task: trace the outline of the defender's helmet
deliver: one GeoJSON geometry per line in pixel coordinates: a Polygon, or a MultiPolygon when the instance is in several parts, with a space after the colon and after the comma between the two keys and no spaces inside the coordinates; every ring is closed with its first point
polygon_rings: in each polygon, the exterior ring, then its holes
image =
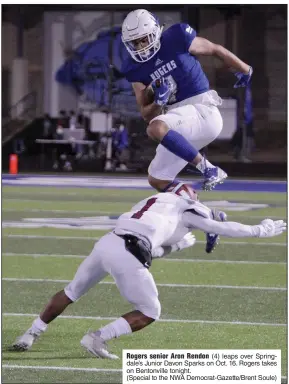
{"type": "Polygon", "coordinates": [[[198,201],[198,195],[196,191],[188,184],[182,183],[177,183],[179,184],[174,184],[167,189],[166,192],[170,192],[189,200],[198,201]]]}
{"type": "Polygon", "coordinates": [[[142,9],[138,9],[129,13],[123,22],[122,27],[122,40],[133,59],[138,62],[145,62],[152,58],[159,50],[161,45],[160,40],[161,35],[163,27],[160,27],[159,23],[155,16],[146,10],[142,9]],[[139,49],[136,46],[134,40],[145,38],[146,36],[148,41],[147,46],[139,49]]]}

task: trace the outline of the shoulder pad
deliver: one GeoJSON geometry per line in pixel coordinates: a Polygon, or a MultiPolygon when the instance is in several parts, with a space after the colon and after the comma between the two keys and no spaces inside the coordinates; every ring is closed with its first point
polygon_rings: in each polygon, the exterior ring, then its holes
{"type": "Polygon", "coordinates": [[[205,218],[213,219],[211,209],[201,203],[197,201],[190,204],[190,206],[184,211],[189,211],[205,218]]]}

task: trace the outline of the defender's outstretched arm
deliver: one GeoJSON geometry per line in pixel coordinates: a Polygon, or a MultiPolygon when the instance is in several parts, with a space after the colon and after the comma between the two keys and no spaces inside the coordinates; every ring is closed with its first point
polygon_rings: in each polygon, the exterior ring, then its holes
{"type": "Polygon", "coordinates": [[[201,230],[207,233],[212,233],[223,236],[228,237],[271,237],[279,235],[283,233],[286,229],[286,223],[282,220],[274,221],[270,219],[263,220],[259,225],[246,225],[236,222],[220,222],[202,217],[192,211],[186,211],[183,215],[183,219],[184,223],[188,228],[197,229],[201,230]]]}

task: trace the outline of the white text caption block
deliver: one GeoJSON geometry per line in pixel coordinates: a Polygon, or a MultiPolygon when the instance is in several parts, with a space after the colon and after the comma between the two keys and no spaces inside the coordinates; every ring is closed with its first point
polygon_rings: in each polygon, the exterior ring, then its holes
{"type": "Polygon", "coordinates": [[[244,384],[251,383],[274,383],[281,384],[281,350],[123,350],[123,383],[132,383],[136,384],[151,383],[178,383],[197,382],[225,384],[232,383],[240,383],[244,384]]]}

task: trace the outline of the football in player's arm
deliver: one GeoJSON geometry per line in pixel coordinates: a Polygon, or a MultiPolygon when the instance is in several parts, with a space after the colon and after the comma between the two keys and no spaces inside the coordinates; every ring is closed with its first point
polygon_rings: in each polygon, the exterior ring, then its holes
{"type": "MultiPolygon", "coordinates": [[[[213,56],[222,61],[224,67],[235,74],[238,79],[234,86],[235,87],[243,87],[247,85],[252,75],[253,71],[252,67],[247,64],[226,48],[207,39],[195,35],[189,47],[188,51],[191,55],[196,57],[203,56],[213,56]]],[[[132,82],[132,84],[136,97],[137,102],[140,108],[143,119],[148,122],[162,112],[162,107],[166,104],[160,105],[158,103],[158,99],[156,96],[153,88],[158,88],[156,79],[147,86],[139,82],[132,82]]],[[[186,24],[183,24],[183,30],[191,30],[194,32],[193,28],[186,24]]],[[[186,37],[184,34],[184,41],[186,37]]]]}
{"type": "Polygon", "coordinates": [[[173,25],[163,32],[162,28],[154,15],[142,8],[129,13],[122,24],[122,40],[130,55],[123,63],[122,72],[126,78],[132,85],[143,119],[148,122],[147,133],[150,138],[161,144],[150,166],[148,180],[151,186],[160,191],[165,190],[168,185],[188,163],[196,167],[204,176],[203,190],[210,190],[227,178],[226,172],[210,163],[199,151],[217,138],[223,127],[222,117],[217,107],[221,104],[221,100],[216,91],[211,89],[207,78],[198,59],[202,55],[212,55],[223,61],[224,65],[234,71],[238,79],[234,87],[245,86],[249,83],[252,73],[251,67],[225,48],[208,40],[198,36],[193,28],[187,24],[180,23],[173,25]]]}

